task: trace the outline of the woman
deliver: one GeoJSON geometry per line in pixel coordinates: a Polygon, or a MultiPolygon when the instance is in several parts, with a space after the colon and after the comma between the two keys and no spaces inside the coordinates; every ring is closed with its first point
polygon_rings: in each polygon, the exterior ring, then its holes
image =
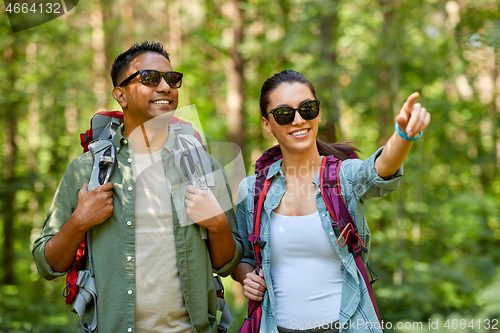
{"type": "MultiPolygon", "coordinates": [[[[267,177],[273,178],[262,209],[260,231],[261,239],[267,243],[261,250],[263,270],[255,272],[256,260],[248,242],[244,242],[245,254],[235,273],[235,277],[244,287],[244,294],[248,299],[262,301],[262,318],[260,332],[338,332],[341,326],[343,332],[380,332],[380,325],[373,325],[378,320],[363,280],[351,254],[337,242],[337,236],[332,227],[332,221],[320,192],[319,172],[323,156],[333,155],[343,161],[340,166],[339,175],[342,195],[362,240],[368,248],[370,237],[362,206],[370,197],[383,196],[397,188],[403,172],[402,165],[415,139],[419,137],[430,122],[430,114],[419,104],[415,104],[418,93],[411,94],[396,118],[397,129],[385,146],[376,151],[371,157],[364,161],[347,158],[355,156],[356,147],[340,144],[328,145],[316,139],[321,116],[314,86],[301,74],[290,69],[272,76],[262,86],[260,100],[262,123],[266,132],[273,134],[279,144],[283,158],[275,162],[269,169],[267,177]]],[[[237,213],[239,232],[244,240],[253,232],[254,188],[255,176],[249,176],[240,183],[237,213]]]]}

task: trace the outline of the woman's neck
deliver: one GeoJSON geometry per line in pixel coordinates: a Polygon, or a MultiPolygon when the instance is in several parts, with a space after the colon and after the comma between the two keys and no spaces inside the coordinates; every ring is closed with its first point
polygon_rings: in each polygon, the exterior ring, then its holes
{"type": "Polygon", "coordinates": [[[312,149],[302,154],[297,154],[288,152],[282,150],[283,160],[282,164],[282,168],[285,178],[289,177],[298,178],[314,178],[319,171],[321,164],[321,157],[317,149],[312,149]]]}

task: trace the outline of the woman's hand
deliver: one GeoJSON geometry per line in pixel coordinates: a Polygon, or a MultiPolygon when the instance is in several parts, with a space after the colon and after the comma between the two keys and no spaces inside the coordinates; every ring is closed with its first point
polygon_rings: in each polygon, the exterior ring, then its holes
{"type": "Polygon", "coordinates": [[[418,91],[409,96],[398,115],[395,119],[401,131],[409,137],[413,137],[425,129],[429,125],[431,117],[430,113],[419,103],[415,103],[419,96],[418,91]]]}
{"type": "MultiPolygon", "coordinates": [[[[406,140],[395,131],[388,141],[380,156],[375,161],[375,169],[378,175],[383,178],[389,178],[395,174],[406,158],[411,148],[413,141],[406,140]]],[[[431,117],[430,113],[418,103],[415,103],[419,96],[419,93],[412,93],[403,106],[400,112],[395,119],[400,130],[410,138],[421,132],[429,125],[431,117]]]]}
{"type": "Polygon", "coordinates": [[[243,282],[244,296],[251,300],[258,301],[262,301],[265,292],[267,288],[262,269],[259,271],[259,275],[254,271],[247,273],[246,277],[243,282]]]}

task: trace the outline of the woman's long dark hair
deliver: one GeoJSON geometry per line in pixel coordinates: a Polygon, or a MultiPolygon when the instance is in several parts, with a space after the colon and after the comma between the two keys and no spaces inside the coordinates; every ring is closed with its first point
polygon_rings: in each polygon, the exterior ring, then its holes
{"type": "MultiPolygon", "coordinates": [[[[270,93],[283,83],[292,83],[296,82],[306,84],[311,91],[315,99],[317,99],[316,91],[312,83],[304,77],[301,73],[291,70],[285,70],[279,73],[278,73],[266,80],[262,86],[261,90],[259,104],[260,102],[261,115],[267,119],[268,115],[266,115],[269,102],[269,97],[270,93]]],[[[325,156],[332,155],[340,160],[344,160],[350,158],[357,157],[356,153],[359,149],[348,143],[338,143],[328,144],[316,138],[316,142],[319,154],[325,156]]]]}

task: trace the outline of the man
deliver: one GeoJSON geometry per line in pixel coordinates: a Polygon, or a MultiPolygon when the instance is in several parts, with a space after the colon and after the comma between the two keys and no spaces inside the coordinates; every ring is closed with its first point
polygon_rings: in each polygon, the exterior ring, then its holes
{"type": "MultiPolygon", "coordinates": [[[[92,227],[92,249],[98,297],[98,329],[100,333],[129,332],[217,332],[216,315],[217,302],[212,272],[227,276],[237,267],[242,255],[242,242],[238,233],[226,178],[219,164],[212,159],[215,183],[206,193],[191,185],[187,186],[181,179],[174,165],[175,133],[163,120],[170,118],[177,106],[182,75],[172,71],[169,57],[162,44],[144,41],[141,45],[136,44],[117,58],[112,67],[113,95],[124,111],[124,122],[113,139],[117,153],[117,166],[109,182],[89,192],[87,183],[91,175],[93,160],[90,153],[82,154],[69,165],[61,181],[39,237],[34,244],[33,253],[39,273],[48,280],[66,274],[74,265],[77,249],[86,232],[92,227]],[[208,239],[200,237],[202,227],[207,229],[208,239]]],[[[85,316],[89,323],[94,309],[89,307],[85,316]]]]}

